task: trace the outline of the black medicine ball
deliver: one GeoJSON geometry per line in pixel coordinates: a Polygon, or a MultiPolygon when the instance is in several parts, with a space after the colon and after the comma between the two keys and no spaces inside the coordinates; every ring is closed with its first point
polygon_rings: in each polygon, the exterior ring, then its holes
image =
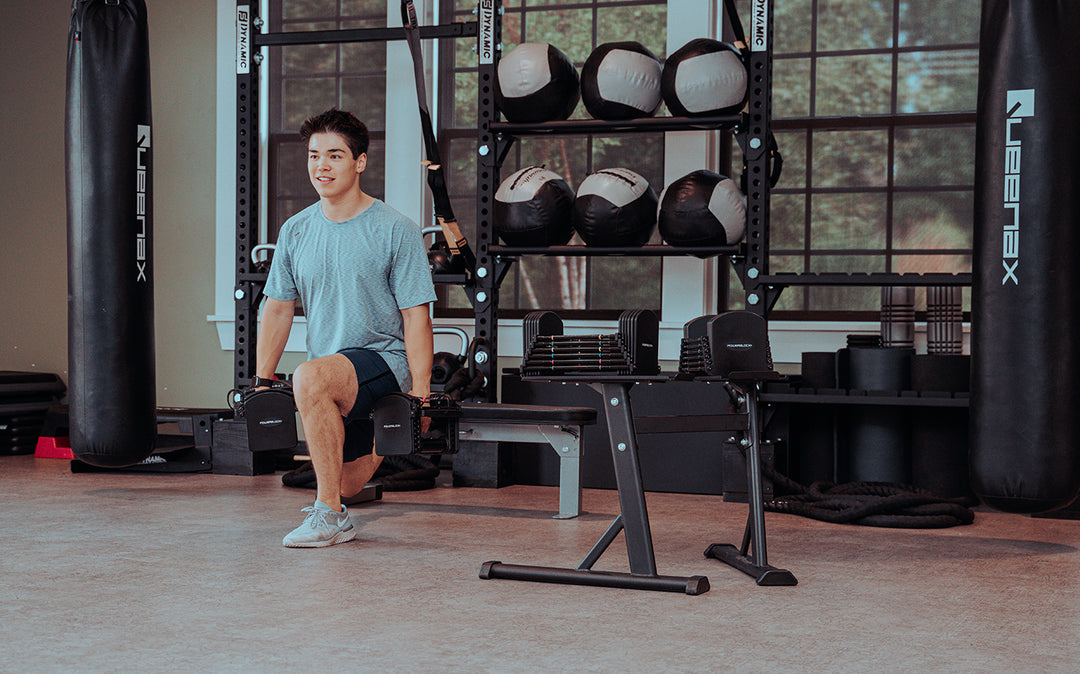
{"type": "Polygon", "coordinates": [[[565,245],[573,235],[571,216],[574,199],[574,191],[561,176],[540,166],[531,166],[517,171],[502,182],[495,195],[495,229],[501,239],[509,246],[534,247],[565,245]]]}
{"type": "Polygon", "coordinates": [[[592,53],[583,66],[581,74],[581,99],[592,117],[603,120],[624,120],[652,116],[658,108],[662,99],[661,86],[662,63],[652,52],[638,42],[614,42],[600,45],[592,53]]]}
{"type": "Polygon", "coordinates": [[[603,169],[586,177],[579,187],[573,209],[573,226],[587,245],[602,247],[639,247],[648,242],[656,225],[657,197],[653,189],[641,175],[624,168],[603,169]]]}
{"type": "Polygon", "coordinates": [[[578,73],[573,64],[565,54],[554,46],[543,43],[522,43],[505,55],[498,63],[495,94],[497,105],[508,121],[519,123],[537,123],[564,120],[570,117],[580,98],[578,73]]]}
{"type": "Polygon", "coordinates": [[[674,246],[705,247],[733,245],[744,236],[746,225],[746,210],[745,199],[735,182],[729,178],[708,170],[697,170],[671,183],[662,193],[658,217],[658,228],[665,241],[674,246]]]}
{"type": "Polygon", "coordinates": [[[705,116],[731,114],[740,109],[745,102],[747,91],[747,72],[740,53],[734,46],[713,39],[699,38],[689,42],[668,57],[664,65],[661,81],[663,99],[674,116],[705,116]]]}

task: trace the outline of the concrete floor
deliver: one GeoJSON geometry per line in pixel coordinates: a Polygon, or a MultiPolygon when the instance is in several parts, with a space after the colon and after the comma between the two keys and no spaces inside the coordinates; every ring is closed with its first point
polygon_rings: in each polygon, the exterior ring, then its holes
{"type": "MultiPolygon", "coordinates": [[[[941,530],[894,530],[828,524],[787,515],[767,514],[769,561],[798,577],[797,587],[759,587],[746,575],[701,555],[710,542],[739,543],[747,506],[723,502],[720,497],[649,493],[648,504],[659,574],[708,576],[713,589],[701,596],[477,578],[483,561],[574,567],[619,511],[614,491],[585,491],[583,517],[555,521],[556,489],[519,486],[491,490],[442,487],[424,492],[386,493],[382,502],[358,508],[359,540],[327,549],[285,549],[279,539],[299,521],[314,492],[282,488],[279,475],[244,477],[211,475],[71,474],[66,460],[0,457],[0,579],[1,671],[451,671],[514,672],[519,671],[1078,672],[1080,662],[1080,521],[1029,517],[978,510],[974,525],[941,530]]],[[[595,569],[626,570],[625,548],[620,536],[595,569]]]]}

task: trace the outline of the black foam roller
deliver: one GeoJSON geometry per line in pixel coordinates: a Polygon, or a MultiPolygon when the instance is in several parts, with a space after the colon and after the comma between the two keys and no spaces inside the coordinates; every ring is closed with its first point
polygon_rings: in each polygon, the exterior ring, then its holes
{"type": "Polygon", "coordinates": [[[1080,342],[1074,335],[1080,316],[1076,294],[1080,281],[1080,132],[1076,119],[1080,97],[1080,59],[1069,56],[1080,31],[1080,3],[1039,0],[984,0],[982,10],[976,130],[974,236],[972,307],[971,473],[974,492],[990,507],[1011,512],[1042,512],[1069,505],[1080,489],[1080,342]]]}
{"type": "MultiPolygon", "coordinates": [[[[948,498],[971,497],[968,475],[969,432],[968,427],[968,410],[964,408],[942,407],[920,407],[911,409],[911,435],[912,483],[939,496],[948,498]]],[[[911,388],[921,393],[953,394],[968,392],[970,376],[970,356],[958,354],[919,354],[911,358],[911,388]]]]}
{"type": "Polygon", "coordinates": [[[66,126],[68,233],[70,438],[73,452],[82,461],[99,467],[118,467],[139,463],[153,452],[156,435],[152,236],[152,148],[147,17],[143,0],[79,0],[74,4],[68,39],[66,126]]]}
{"type": "MultiPolygon", "coordinates": [[[[903,484],[909,484],[911,479],[910,460],[910,429],[907,411],[897,406],[866,405],[853,407],[844,415],[847,428],[849,478],[854,481],[876,481],[903,484]]],[[[867,348],[845,348],[848,366],[849,386],[854,390],[896,394],[910,388],[910,361],[915,349],[891,347],[867,348]]]]}
{"type": "MultiPolygon", "coordinates": [[[[794,476],[797,482],[806,485],[819,481],[836,482],[835,450],[836,412],[830,405],[792,405],[791,416],[791,450],[794,476]]],[[[836,352],[803,352],[800,386],[817,390],[836,388],[836,352]]]]}

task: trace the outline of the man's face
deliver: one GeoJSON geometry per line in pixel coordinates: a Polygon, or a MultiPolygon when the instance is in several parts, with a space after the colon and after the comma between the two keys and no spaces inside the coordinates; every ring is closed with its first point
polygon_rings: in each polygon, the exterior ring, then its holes
{"type": "Polygon", "coordinates": [[[315,133],[309,138],[308,149],[308,164],[309,178],[320,198],[330,199],[346,194],[356,186],[366,165],[366,154],[353,158],[347,143],[341,135],[334,133],[315,133]]]}

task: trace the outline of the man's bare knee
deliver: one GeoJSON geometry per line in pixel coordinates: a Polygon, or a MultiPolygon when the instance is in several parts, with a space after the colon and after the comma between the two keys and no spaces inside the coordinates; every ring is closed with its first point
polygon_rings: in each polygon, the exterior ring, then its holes
{"type": "Polygon", "coordinates": [[[355,373],[350,362],[346,357],[336,354],[300,363],[293,375],[293,388],[295,401],[302,414],[306,409],[322,404],[331,403],[338,408],[343,417],[351,408],[356,394],[355,373]]]}
{"type": "Polygon", "coordinates": [[[293,375],[293,388],[294,398],[298,408],[304,409],[325,396],[325,386],[319,382],[322,378],[318,376],[318,367],[310,360],[299,365],[293,375]]]}

